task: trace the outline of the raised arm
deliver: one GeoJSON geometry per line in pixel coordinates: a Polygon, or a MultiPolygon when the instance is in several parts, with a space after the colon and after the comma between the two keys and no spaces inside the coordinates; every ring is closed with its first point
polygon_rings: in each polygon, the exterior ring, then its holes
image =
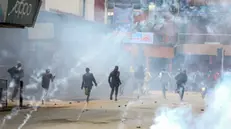
{"type": "Polygon", "coordinates": [[[96,87],[97,85],[97,83],[93,74],[92,75],[92,79],[95,85],[96,87]]]}
{"type": "Polygon", "coordinates": [[[120,78],[120,71],[118,74],[118,80],[120,84],[122,84],[120,78]]]}
{"type": "Polygon", "coordinates": [[[112,73],[110,73],[108,78],[108,82],[110,85],[111,81],[112,73]]]}
{"type": "Polygon", "coordinates": [[[55,77],[52,73],[51,75],[51,81],[53,82],[55,78],[55,77]]]}
{"type": "Polygon", "coordinates": [[[7,70],[7,71],[10,75],[12,78],[14,73],[15,68],[16,67],[12,67],[7,70]]]}

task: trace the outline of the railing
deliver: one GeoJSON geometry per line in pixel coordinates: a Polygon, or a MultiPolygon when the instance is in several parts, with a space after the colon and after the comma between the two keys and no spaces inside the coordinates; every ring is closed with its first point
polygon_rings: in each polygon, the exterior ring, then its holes
{"type": "Polygon", "coordinates": [[[201,44],[212,43],[227,44],[231,44],[231,34],[206,34],[190,33],[178,33],[177,38],[177,43],[180,44],[201,44]]]}

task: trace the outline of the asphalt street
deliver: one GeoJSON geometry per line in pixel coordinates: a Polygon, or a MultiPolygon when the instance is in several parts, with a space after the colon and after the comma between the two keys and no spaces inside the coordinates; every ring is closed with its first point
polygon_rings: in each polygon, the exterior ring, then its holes
{"type": "Polygon", "coordinates": [[[175,108],[180,106],[191,105],[195,113],[201,113],[204,108],[204,102],[199,93],[186,93],[184,102],[183,103],[179,101],[179,95],[172,93],[167,93],[167,100],[163,100],[161,92],[154,92],[150,95],[141,97],[140,100],[134,99],[137,97],[120,97],[120,100],[116,102],[108,100],[93,100],[87,105],[83,100],[82,102],[76,101],[62,101],[54,100],[43,105],[38,102],[40,106],[37,111],[33,111],[32,108],[11,112],[1,112],[0,115],[2,124],[1,129],[18,129],[20,125],[24,122],[26,124],[21,128],[26,129],[90,129],[135,129],[139,128],[148,129],[152,125],[156,110],[162,107],[168,107],[175,108]],[[4,117],[11,114],[12,118],[4,122],[4,117]],[[27,122],[25,122],[25,118],[29,118],[27,122]]]}

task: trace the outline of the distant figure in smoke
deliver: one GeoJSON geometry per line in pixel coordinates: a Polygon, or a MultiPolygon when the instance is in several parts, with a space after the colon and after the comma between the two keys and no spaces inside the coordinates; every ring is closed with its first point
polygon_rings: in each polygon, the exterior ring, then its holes
{"type": "Polygon", "coordinates": [[[149,83],[152,77],[151,74],[147,68],[145,70],[145,75],[144,84],[144,88],[143,86],[144,90],[144,93],[147,94],[148,94],[149,88],[150,90],[149,83]]]}
{"type": "Polygon", "coordinates": [[[133,90],[135,90],[135,86],[134,88],[135,82],[135,68],[134,70],[133,66],[130,66],[129,70],[130,76],[129,76],[133,86],[133,90]]]}
{"type": "Polygon", "coordinates": [[[170,81],[171,77],[169,73],[169,72],[166,71],[166,69],[162,69],[162,70],[159,75],[160,80],[162,89],[162,91],[164,99],[166,99],[166,91],[170,81]]]}
{"type": "Polygon", "coordinates": [[[87,96],[86,100],[88,104],[89,100],[89,99],[93,84],[94,83],[96,87],[97,85],[97,84],[93,74],[91,72],[90,74],[90,69],[88,68],[86,68],[86,72],[83,76],[81,89],[85,88],[85,95],[87,96]]]}
{"type": "Polygon", "coordinates": [[[8,68],[8,73],[10,74],[13,84],[14,89],[13,91],[11,100],[14,101],[15,98],[17,94],[20,87],[20,82],[21,80],[24,76],[24,71],[22,67],[22,64],[21,63],[17,63],[17,65],[9,69],[8,68]]]}
{"type": "Polygon", "coordinates": [[[135,78],[137,82],[136,81],[136,86],[138,94],[137,98],[139,99],[140,98],[140,94],[141,94],[144,83],[145,74],[143,66],[140,66],[136,72],[135,73],[135,78]]]}
{"type": "Polygon", "coordinates": [[[134,70],[133,66],[130,66],[129,70],[130,72],[130,76],[133,77],[134,77],[135,70],[134,70]]]}
{"type": "Polygon", "coordinates": [[[48,91],[50,86],[50,82],[54,80],[55,76],[54,76],[51,74],[49,69],[46,69],[45,73],[43,73],[41,74],[42,80],[41,85],[43,89],[42,102],[43,105],[44,103],[44,102],[46,98],[48,95],[48,91]]]}
{"type": "Polygon", "coordinates": [[[120,76],[119,67],[117,66],[115,66],[114,70],[111,72],[108,78],[108,81],[111,88],[110,99],[111,100],[113,100],[113,95],[115,90],[115,101],[117,101],[118,91],[119,87],[122,83],[121,84],[120,76]]]}
{"type": "Polygon", "coordinates": [[[186,72],[186,70],[184,70],[181,72],[175,77],[177,86],[176,92],[179,93],[181,101],[183,100],[184,94],[184,90],[185,90],[184,86],[186,83],[188,79],[186,72]]]}

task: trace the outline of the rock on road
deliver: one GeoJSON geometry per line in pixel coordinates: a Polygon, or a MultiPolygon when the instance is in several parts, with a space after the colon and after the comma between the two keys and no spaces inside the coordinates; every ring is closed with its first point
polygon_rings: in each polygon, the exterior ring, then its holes
{"type": "MultiPolygon", "coordinates": [[[[182,105],[179,101],[178,95],[173,93],[168,93],[167,100],[162,99],[162,95],[161,92],[153,92],[151,95],[142,97],[139,101],[131,97],[121,97],[118,102],[107,100],[95,100],[91,101],[87,106],[85,102],[72,102],[62,101],[50,102],[38,109],[37,111],[33,112],[31,117],[22,129],[87,129],[134,129],[139,128],[148,129],[153,123],[153,119],[156,111],[158,107],[164,106],[168,106],[173,108],[182,105]]],[[[192,105],[194,113],[200,113],[204,106],[204,102],[199,93],[186,93],[185,98],[183,105],[187,105],[188,104],[192,105]]],[[[17,116],[13,117],[11,120],[7,120],[6,123],[2,129],[17,129],[18,127],[23,121],[31,109],[24,109],[19,112],[17,116]]],[[[10,112],[2,112],[0,115],[1,119],[10,112]]]]}

